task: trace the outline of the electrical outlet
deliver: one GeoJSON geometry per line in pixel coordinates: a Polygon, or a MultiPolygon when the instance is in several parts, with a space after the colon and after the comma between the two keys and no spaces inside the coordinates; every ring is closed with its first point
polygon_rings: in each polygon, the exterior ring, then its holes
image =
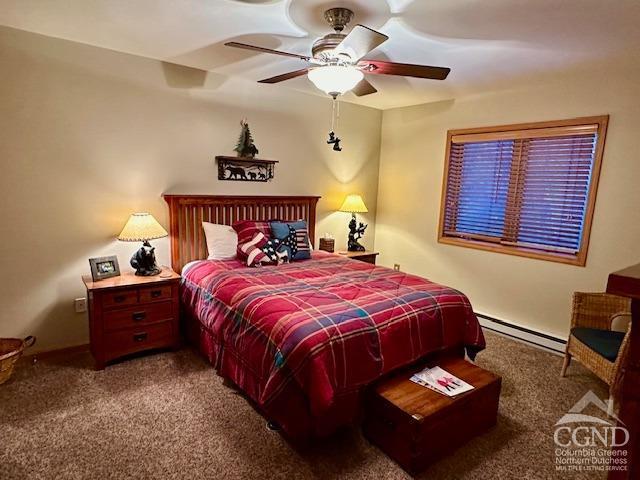
{"type": "Polygon", "coordinates": [[[395,271],[400,271],[400,264],[394,264],[394,267],[393,267],[395,271]]]}
{"type": "Polygon", "coordinates": [[[83,298],[76,298],[74,301],[74,308],[76,313],[81,313],[86,312],[87,308],[86,298],[82,297],[83,298]]]}

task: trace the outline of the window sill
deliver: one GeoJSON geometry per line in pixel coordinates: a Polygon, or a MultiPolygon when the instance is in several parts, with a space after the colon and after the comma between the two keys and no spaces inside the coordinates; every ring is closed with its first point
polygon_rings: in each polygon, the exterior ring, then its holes
{"type": "Polygon", "coordinates": [[[439,243],[499,253],[555,262],[576,266],[584,267],[586,263],[586,249],[584,249],[576,255],[548,252],[521,247],[510,246],[489,242],[455,237],[439,236],[438,241],[439,243]]]}

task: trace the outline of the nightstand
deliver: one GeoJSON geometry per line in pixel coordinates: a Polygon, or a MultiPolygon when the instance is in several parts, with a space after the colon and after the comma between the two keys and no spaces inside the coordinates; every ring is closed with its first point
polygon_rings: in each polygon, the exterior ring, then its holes
{"type": "Polygon", "coordinates": [[[347,257],[352,259],[361,261],[375,265],[376,263],[376,258],[379,252],[367,251],[340,251],[339,254],[347,257]]]}
{"type": "Polygon", "coordinates": [[[170,270],[164,269],[160,275],[147,277],[126,273],[119,276],[93,282],[91,276],[82,276],[87,292],[89,318],[91,351],[95,360],[96,369],[101,370],[110,361],[126,355],[151,349],[170,348],[174,349],[180,347],[179,318],[179,275],[170,270]],[[160,276],[169,275],[164,278],[160,276]]]}

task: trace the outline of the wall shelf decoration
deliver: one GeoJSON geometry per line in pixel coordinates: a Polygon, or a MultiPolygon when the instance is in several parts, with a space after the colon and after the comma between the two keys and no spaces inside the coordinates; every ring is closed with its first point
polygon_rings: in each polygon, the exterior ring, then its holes
{"type": "Polygon", "coordinates": [[[241,181],[266,182],[274,178],[274,165],[279,162],[275,160],[242,157],[220,156],[215,156],[218,166],[218,180],[241,181]]]}

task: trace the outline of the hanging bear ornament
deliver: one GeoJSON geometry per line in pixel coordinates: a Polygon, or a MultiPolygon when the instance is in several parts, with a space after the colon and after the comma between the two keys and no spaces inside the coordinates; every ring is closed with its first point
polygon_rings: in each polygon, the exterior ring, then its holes
{"type": "Polygon", "coordinates": [[[336,136],[335,132],[331,131],[330,133],[329,131],[329,139],[327,140],[327,144],[333,144],[333,150],[336,151],[340,151],[343,149],[340,147],[340,143],[341,139],[336,136]]]}

